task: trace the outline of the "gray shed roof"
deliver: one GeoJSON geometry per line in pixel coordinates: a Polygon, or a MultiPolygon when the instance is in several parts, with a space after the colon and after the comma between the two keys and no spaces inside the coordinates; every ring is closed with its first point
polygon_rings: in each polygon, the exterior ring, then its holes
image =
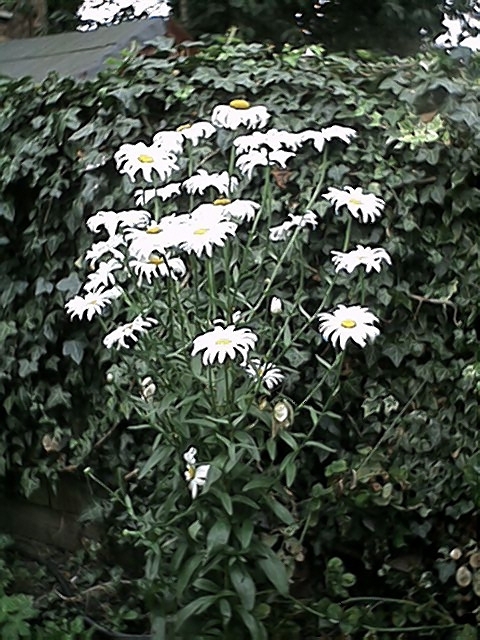
{"type": "Polygon", "coordinates": [[[166,22],[161,18],[152,18],[145,20],[126,21],[118,25],[99,28],[93,31],[83,32],[77,31],[48,36],[14,40],[0,44],[0,75],[18,78],[29,76],[40,82],[52,71],[56,71],[61,77],[73,77],[81,80],[94,77],[103,67],[108,58],[119,57],[119,53],[135,42],[141,45],[166,34],[166,22]]]}

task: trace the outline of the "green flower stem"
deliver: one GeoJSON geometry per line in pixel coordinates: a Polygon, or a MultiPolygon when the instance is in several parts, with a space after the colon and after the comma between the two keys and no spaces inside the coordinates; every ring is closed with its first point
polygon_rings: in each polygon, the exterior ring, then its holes
{"type": "Polygon", "coordinates": [[[167,267],[169,274],[169,279],[167,282],[167,288],[173,290],[173,296],[175,300],[177,312],[177,316],[179,319],[182,332],[183,335],[187,335],[190,339],[192,337],[188,329],[188,321],[183,305],[182,305],[179,297],[178,284],[179,284],[177,280],[173,278],[173,274],[168,261],[164,255],[165,263],[167,267]]]}
{"type": "MultiPolygon", "coordinates": [[[[270,173],[268,165],[265,169],[265,179],[262,194],[261,204],[259,209],[254,218],[252,227],[248,234],[247,241],[242,253],[242,257],[239,266],[239,271],[240,275],[238,281],[239,283],[241,281],[241,277],[245,263],[246,256],[250,255],[250,249],[256,237],[256,231],[261,218],[263,218],[266,209],[268,220],[271,220],[271,211],[267,211],[267,205],[269,202],[271,207],[271,196],[270,173]]],[[[234,292],[234,299],[237,294],[237,286],[234,292]]]]}
{"type": "Polygon", "coordinates": [[[223,247],[224,267],[225,281],[226,303],[226,316],[227,324],[230,324],[231,322],[233,307],[232,293],[231,284],[231,277],[230,264],[232,257],[231,245],[227,242],[223,247]]]}
{"type": "Polygon", "coordinates": [[[320,380],[310,391],[303,401],[296,407],[296,412],[303,408],[310,399],[323,384],[326,378],[330,372],[334,367],[337,369],[337,374],[335,384],[332,391],[331,398],[335,394],[338,388],[338,379],[339,379],[344,358],[344,351],[341,351],[336,357],[334,361],[330,366],[320,380]]]}
{"type": "Polygon", "coordinates": [[[360,295],[361,300],[361,304],[363,307],[365,300],[365,273],[363,269],[361,269],[360,272],[360,277],[361,297],[360,295]]]}
{"type": "Polygon", "coordinates": [[[217,296],[213,261],[212,257],[206,260],[207,282],[208,295],[209,307],[209,319],[212,320],[216,318],[217,314],[217,304],[216,306],[217,296]]]}
{"type": "Polygon", "coordinates": [[[352,218],[353,217],[349,216],[346,229],[343,246],[342,250],[344,253],[347,249],[350,242],[351,231],[352,225],[352,218]]]}
{"type": "Polygon", "coordinates": [[[210,365],[207,369],[209,389],[210,400],[213,412],[216,416],[217,412],[216,391],[216,386],[214,378],[213,371],[210,365]]]}
{"type": "MultiPolygon", "coordinates": [[[[318,315],[325,306],[331,291],[336,281],[336,274],[329,285],[320,304],[312,315],[310,316],[306,311],[302,310],[307,319],[305,323],[298,329],[292,337],[289,345],[285,346],[279,354],[276,355],[277,359],[281,359],[286,352],[306,330],[316,320],[318,315]]],[[[267,353],[266,359],[268,359],[273,352],[273,350],[280,340],[284,330],[288,324],[288,322],[293,315],[287,317],[267,353]]],[[[300,294],[301,290],[299,290],[300,294]]]]}
{"type": "Polygon", "coordinates": [[[265,287],[256,304],[247,312],[246,321],[247,321],[255,314],[269,294],[273,286],[275,278],[284,260],[290,251],[291,248],[301,229],[298,225],[289,239],[285,248],[274,268],[271,275],[268,280],[265,287]]]}
{"type": "Polygon", "coordinates": [[[322,164],[320,168],[320,172],[318,181],[314,190],[305,208],[307,211],[312,206],[317,199],[321,189],[322,189],[328,164],[327,159],[328,154],[327,151],[327,146],[325,146],[322,159],[322,164]]]}
{"type": "Polygon", "coordinates": [[[199,266],[196,254],[192,252],[189,254],[190,272],[192,276],[193,283],[192,283],[195,296],[195,306],[197,309],[200,307],[199,288],[199,266]]]}
{"type": "Polygon", "coordinates": [[[358,474],[361,469],[365,466],[378,449],[381,444],[385,439],[391,433],[405,413],[408,408],[416,397],[424,387],[427,381],[425,380],[420,383],[420,384],[415,390],[410,397],[401,410],[380,438],[377,443],[372,449],[365,457],[355,471],[358,474]]]}
{"type": "MultiPolygon", "coordinates": [[[[427,631],[441,629],[448,629],[457,627],[454,623],[451,622],[444,625],[426,625],[407,627],[377,627],[372,625],[364,624],[361,625],[363,629],[377,632],[394,633],[412,631],[427,631]]],[[[412,606],[418,607],[418,603],[405,600],[390,598],[350,598],[342,602],[343,605],[355,602],[356,601],[360,602],[363,601],[365,602],[372,601],[379,603],[384,602],[391,602],[397,604],[411,605],[412,606]]],[[[305,604],[301,601],[293,597],[290,597],[291,601],[301,608],[313,614],[321,619],[325,619],[327,615],[305,604]]]]}
{"type": "MultiPolygon", "coordinates": [[[[257,302],[247,315],[247,319],[250,319],[252,316],[260,307],[272,288],[277,274],[301,230],[301,227],[297,226],[287,243],[285,249],[276,263],[271,275],[262,294],[257,302]]],[[[311,207],[316,200],[323,186],[327,165],[327,153],[325,148],[324,152],[318,182],[305,208],[307,210],[311,207]]],[[[262,199],[262,207],[268,195],[264,187],[264,193],[262,199]]],[[[252,229],[251,238],[254,234],[254,229],[252,229]]],[[[270,216],[269,220],[271,220],[271,210],[270,212],[270,216]]],[[[248,249],[248,242],[247,247],[246,252],[248,249]]],[[[257,222],[258,218],[254,221],[257,222]]]]}

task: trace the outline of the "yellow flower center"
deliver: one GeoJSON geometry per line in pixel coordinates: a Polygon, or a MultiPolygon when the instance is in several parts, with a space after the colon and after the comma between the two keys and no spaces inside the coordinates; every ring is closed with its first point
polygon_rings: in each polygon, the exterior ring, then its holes
{"type": "Polygon", "coordinates": [[[249,109],[251,105],[248,101],[241,99],[234,99],[236,100],[232,100],[229,104],[230,107],[234,109],[243,110],[249,109]]]}
{"type": "Polygon", "coordinates": [[[192,233],[195,235],[204,235],[209,232],[209,228],[199,228],[201,229],[197,229],[192,233]]]}
{"type": "Polygon", "coordinates": [[[89,303],[88,301],[88,304],[94,306],[97,304],[97,300],[95,299],[93,301],[92,299],[89,303]]]}
{"type": "Polygon", "coordinates": [[[151,255],[148,261],[148,263],[155,265],[159,265],[164,263],[164,259],[158,256],[152,255],[151,255]]]}
{"type": "Polygon", "coordinates": [[[154,158],[152,156],[144,154],[142,154],[138,156],[138,159],[140,163],[152,163],[154,162],[154,158]]]}
{"type": "Polygon", "coordinates": [[[218,206],[225,206],[231,203],[231,200],[227,198],[220,198],[213,201],[213,205],[218,206]]]}
{"type": "Polygon", "coordinates": [[[348,203],[353,205],[358,206],[362,205],[362,202],[356,198],[350,198],[348,202],[348,203]]]}
{"type": "Polygon", "coordinates": [[[229,339],[223,338],[219,338],[215,343],[216,345],[223,346],[231,344],[233,342],[229,339]]]}
{"type": "Polygon", "coordinates": [[[148,234],[157,234],[161,232],[162,230],[159,226],[155,226],[147,229],[146,232],[148,234]]]}
{"type": "Polygon", "coordinates": [[[341,326],[344,328],[348,329],[352,329],[356,327],[358,325],[357,324],[354,320],[346,319],[341,322],[341,326]]]}
{"type": "Polygon", "coordinates": [[[195,478],[195,469],[193,466],[189,465],[187,465],[187,470],[188,480],[191,480],[195,478]]]}
{"type": "Polygon", "coordinates": [[[192,125],[188,123],[182,125],[178,127],[177,127],[176,131],[179,132],[184,131],[182,130],[190,129],[192,125]]]}

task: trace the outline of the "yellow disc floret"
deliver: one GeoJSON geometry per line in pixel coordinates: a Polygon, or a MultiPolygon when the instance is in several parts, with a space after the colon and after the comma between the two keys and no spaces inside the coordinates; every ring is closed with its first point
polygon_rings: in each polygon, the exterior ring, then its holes
{"type": "Polygon", "coordinates": [[[229,104],[230,107],[234,109],[243,110],[249,109],[251,105],[248,101],[241,99],[234,99],[236,100],[232,100],[229,104]]]}

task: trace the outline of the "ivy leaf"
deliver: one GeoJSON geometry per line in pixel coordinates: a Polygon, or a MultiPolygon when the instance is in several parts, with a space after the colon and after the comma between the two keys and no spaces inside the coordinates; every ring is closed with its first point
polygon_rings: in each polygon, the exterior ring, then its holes
{"type": "Polygon", "coordinates": [[[68,340],[63,343],[62,352],[63,356],[69,356],[75,363],[79,365],[82,361],[84,354],[85,342],[78,340],[68,340]]]}

